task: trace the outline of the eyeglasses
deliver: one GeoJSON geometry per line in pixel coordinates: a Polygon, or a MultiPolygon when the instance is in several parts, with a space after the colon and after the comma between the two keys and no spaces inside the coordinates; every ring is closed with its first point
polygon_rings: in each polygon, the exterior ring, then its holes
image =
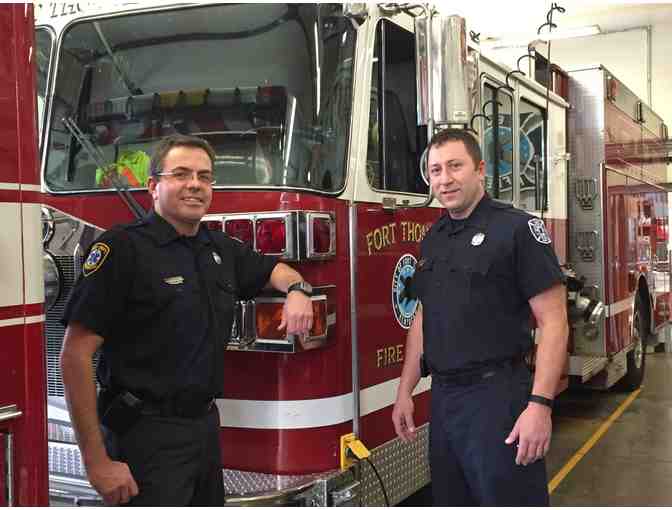
{"type": "Polygon", "coordinates": [[[158,172],[154,175],[160,176],[171,177],[180,182],[188,182],[192,180],[195,174],[199,182],[206,185],[214,185],[216,182],[213,172],[209,171],[193,171],[191,170],[178,168],[170,171],[158,172]]]}

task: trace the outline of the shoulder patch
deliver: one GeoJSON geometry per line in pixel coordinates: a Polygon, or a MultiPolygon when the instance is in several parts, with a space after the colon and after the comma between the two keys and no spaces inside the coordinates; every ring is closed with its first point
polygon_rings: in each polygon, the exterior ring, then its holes
{"type": "Polygon", "coordinates": [[[102,266],[110,252],[110,247],[106,244],[101,242],[97,242],[92,247],[83,265],[83,276],[86,277],[92,274],[102,266]]]}
{"type": "Polygon", "coordinates": [[[528,221],[528,225],[531,232],[536,241],[542,244],[550,244],[551,240],[550,236],[546,230],[544,223],[541,219],[537,218],[533,218],[528,221]]]}

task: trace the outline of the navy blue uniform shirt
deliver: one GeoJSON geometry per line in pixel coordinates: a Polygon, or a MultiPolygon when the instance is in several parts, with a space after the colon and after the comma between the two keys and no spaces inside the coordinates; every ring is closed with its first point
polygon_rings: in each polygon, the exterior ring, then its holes
{"type": "Polygon", "coordinates": [[[152,213],[147,218],[128,225],[115,227],[102,234],[88,250],[82,273],[71,294],[62,319],[62,323],[77,322],[104,338],[97,376],[102,386],[113,389],[126,389],[140,397],[156,400],[185,396],[196,399],[207,399],[221,394],[223,381],[223,351],[231,333],[235,300],[253,298],[268,281],[277,259],[259,254],[223,233],[210,231],[202,225],[195,237],[182,236],[158,214],[152,213]]]}
{"type": "Polygon", "coordinates": [[[528,300],[562,281],[563,276],[550,240],[541,220],[508,204],[493,200],[486,194],[466,220],[454,221],[446,212],[432,227],[421,243],[420,256],[414,277],[413,288],[423,305],[423,333],[425,358],[433,371],[442,373],[471,368],[483,363],[521,356],[532,348],[533,342],[530,325],[531,311],[528,300]]]}

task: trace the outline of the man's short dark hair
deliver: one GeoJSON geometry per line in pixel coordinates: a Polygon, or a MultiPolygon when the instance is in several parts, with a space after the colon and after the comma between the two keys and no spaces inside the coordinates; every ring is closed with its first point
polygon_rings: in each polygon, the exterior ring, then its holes
{"type": "Polygon", "coordinates": [[[214,171],[215,159],[215,152],[211,145],[204,139],[194,136],[178,134],[174,134],[163,138],[155,148],[150,163],[150,169],[151,175],[155,177],[164,170],[163,166],[165,158],[169,151],[176,147],[187,147],[201,149],[207,153],[214,171]]]}
{"type": "Polygon", "coordinates": [[[428,145],[429,150],[433,147],[439,147],[447,142],[455,141],[459,141],[463,142],[469,155],[472,159],[476,167],[482,159],[482,152],[478,141],[470,132],[462,129],[447,128],[434,134],[428,145]]]}

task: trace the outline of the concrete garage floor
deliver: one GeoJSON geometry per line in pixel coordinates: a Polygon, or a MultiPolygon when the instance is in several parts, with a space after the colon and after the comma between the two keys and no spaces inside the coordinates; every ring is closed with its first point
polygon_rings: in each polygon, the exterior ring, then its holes
{"type": "MultiPolygon", "coordinates": [[[[556,506],[672,506],[672,353],[647,353],[644,384],[640,394],[563,479],[551,494],[551,505],[556,506]]],[[[628,393],[577,391],[568,391],[559,398],[554,413],[554,438],[547,462],[549,481],[553,479],[584,444],[628,397],[628,393]]]]}

